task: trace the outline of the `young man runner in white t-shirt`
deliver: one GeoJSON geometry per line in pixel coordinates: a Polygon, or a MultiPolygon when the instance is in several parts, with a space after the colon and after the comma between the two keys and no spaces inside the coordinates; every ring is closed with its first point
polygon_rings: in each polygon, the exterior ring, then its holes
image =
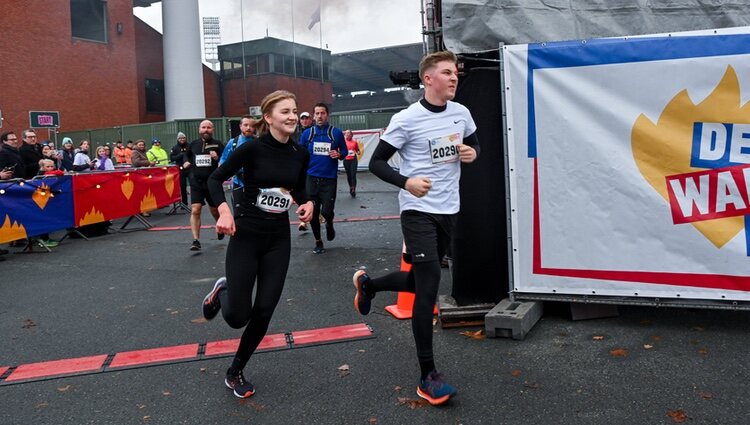
{"type": "Polygon", "coordinates": [[[459,208],[459,182],[462,163],[471,163],[477,158],[479,147],[475,132],[476,126],[467,108],[451,101],[455,96],[458,80],[456,57],[452,52],[444,51],[425,56],[420,63],[419,71],[425,90],[424,98],[394,116],[377,146],[369,165],[371,172],[383,180],[401,188],[399,195],[402,229],[407,255],[411,257],[412,269],[408,272],[396,272],[377,278],[370,278],[364,269],[357,271],[353,277],[356,292],[354,300],[355,308],[363,315],[369,312],[372,298],[380,291],[400,291],[415,293],[412,326],[421,372],[417,394],[434,405],[445,403],[456,393],[455,389],[443,380],[442,375],[436,371],[432,348],[432,317],[441,275],[440,262],[446,252],[459,208]],[[393,170],[386,162],[397,151],[402,159],[400,172],[393,170]]]}

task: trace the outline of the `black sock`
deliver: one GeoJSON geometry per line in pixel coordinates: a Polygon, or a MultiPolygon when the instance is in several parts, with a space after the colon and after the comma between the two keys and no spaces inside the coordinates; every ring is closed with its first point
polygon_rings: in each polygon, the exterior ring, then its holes
{"type": "Polygon", "coordinates": [[[429,374],[433,371],[435,370],[435,368],[434,359],[431,359],[427,360],[419,360],[420,367],[421,373],[421,378],[422,380],[426,379],[429,374]]]}

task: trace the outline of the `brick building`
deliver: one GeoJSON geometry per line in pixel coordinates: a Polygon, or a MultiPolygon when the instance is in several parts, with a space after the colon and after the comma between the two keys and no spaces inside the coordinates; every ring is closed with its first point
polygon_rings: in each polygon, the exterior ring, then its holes
{"type": "MultiPolygon", "coordinates": [[[[162,35],[132,14],[134,5],[149,5],[153,0],[61,0],[55,1],[27,0],[4,2],[0,19],[0,25],[3,29],[0,38],[0,109],[3,118],[2,131],[13,130],[19,132],[29,126],[29,111],[59,111],[61,132],[161,121],[165,119],[162,35]]],[[[220,60],[225,53],[222,70],[219,74],[204,65],[203,72],[206,117],[237,116],[247,114],[249,106],[257,106],[266,94],[277,89],[287,89],[297,94],[300,110],[310,110],[315,102],[332,100],[332,91],[328,73],[331,52],[323,51],[323,79],[320,75],[320,49],[298,45],[272,38],[244,42],[246,77],[243,81],[242,43],[220,46],[220,60]],[[291,65],[296,55],[298,70],[296,77],[291,65]]],[[[42,130],[41,137],[48,137],[42,130]]]]}

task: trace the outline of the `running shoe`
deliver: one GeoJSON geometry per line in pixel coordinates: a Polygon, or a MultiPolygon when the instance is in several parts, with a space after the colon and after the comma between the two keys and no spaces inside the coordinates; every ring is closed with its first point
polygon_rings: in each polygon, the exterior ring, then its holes
{"type": "Polygon", "coordinates": [[[432,405],[439,405],[447,402],[450,398],[456,394],[456,389],[443,380],[443,375],[434,370],[425,379],[421,379],[416,391],[418,396],[428,401],[432,405]]]}
{"type": "Polygon", "coordinates": [[[315,248],[314,246],[313,253],[316,254],[320,254],[325,253],[325,249],[323,244],[322,241],[316,241],[315,248]]]}
{"type": "Polygon", "coordinates": [[[300,222],[299,227],[298,225],[298,230],[301,232],[307,231],[308,230],[307,223],[303,222],[300,222]]]}
{"type": "Polygon", "coordinates": [[[362,315],[367,315],[371,308],[371,301],[374,296],[368,295],[365,291],[365,285],[371,280],[364,269],[356,271],[353,277],[353,283],[356,290],[354,301],[354,308],[362,315]]]}
{"type": "Polygon", "coordinates": [[[335,239],[336,233],[334,229],[333,224],[332,222],[329,222],[325,224],[326,230],[326,236],[328,241],[332,241],[335,239]]]}
{"type": "Polygon", "coordinates": [[[212,320],[217,315],[221,308],[220,301],[218,295],[221,290],[226,289],[227,286],[225,277],[220,277],[215,283],[211,291],[207,294],[202,303],[202,309],[203,315],[206,320],[212,320]]]}
{"type": "Polygon", "coordinates": [[[235,396],[241,398],[248,398],[255,394],[254,386],[249,382],[245,380],[244,376],[242,371],[235,375],[231,374],[228,369],[225,380],[225,384],[228,388],[232,389],[235,396]]]}
{"type": "Polygon", "coordinates": [[[190,249],[192,251],[200,251],[201,249],[201,245],[199,241],[197,239],[193,241],[191,246],[190,249]]]}
{"type": "Polygon", "coordinates": [[[49,240],[39,240],[40,246],[41,244],[45,245],[50,248],[59,246],[59,242],[51,239],[47,239],[49,240]]]}

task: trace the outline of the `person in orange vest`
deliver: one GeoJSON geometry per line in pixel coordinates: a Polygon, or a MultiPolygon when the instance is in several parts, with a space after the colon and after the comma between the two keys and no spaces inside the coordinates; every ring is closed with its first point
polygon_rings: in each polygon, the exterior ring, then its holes
{"type": "Polygon", "coordinates": [[[123,145],[122,141],[118,140],[114,149],[115,161],[117,165],[131,164],[131,157],[132,151],[125,148],[123,145]]]}

